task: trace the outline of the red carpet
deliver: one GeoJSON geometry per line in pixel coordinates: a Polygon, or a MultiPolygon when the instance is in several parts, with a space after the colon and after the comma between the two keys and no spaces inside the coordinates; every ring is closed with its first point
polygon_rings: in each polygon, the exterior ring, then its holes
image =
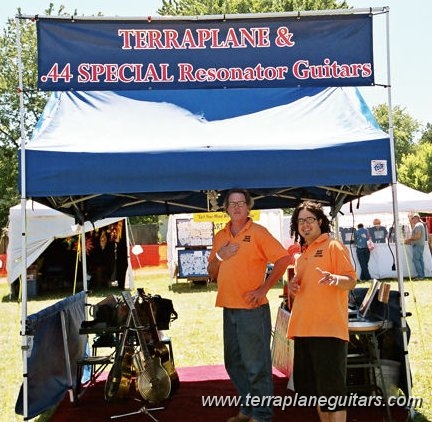
{"type": "MultiPolygon", "coordinates": [[[[236,407],[203,407],[201,396],[236,396],[235,390],[228,378],[224,368],[220,365],[215,366],[209,366],[185,368],[176,368],[180,378],[180,386],[174,393],[171,398],[161,405],[165,409],[152,411],[151,415],[161,422],[183,422],[187,421],[198,422],[223,422],[238,412],[236,407]]],[[[89,422],[115,420],[122,421],[153,421],[150,417],[140,410],[144,404],[132,398],[118,402],[105,402],[104,397],[104,387],[105,383],[102,378],[96,385],[88,389],[76,404],[70,403],[68,394],[60,404],[50,421],[55,422],[73,422],[82,421],[89,422]]],[[[315,409],[298,407],[287,407],[283,410],[279,407],[274,407],[274,422],[285,421],[319,422],[315,409]]],[[[350,407],[348,411],[348,422],[380,422],[384,420],[386,412],[384,407],[350,407]]],[[[286,388],[287,380],[285,376],[276,371],[274,374],[275,396],[293,396],[292,392],[286,388]]],[[[407,411],[400,408],[392,408],[393,422],[405,422],[407,418],[407,411]]],[[[157,406],[148,406],[149,409],[157,406]]]]}

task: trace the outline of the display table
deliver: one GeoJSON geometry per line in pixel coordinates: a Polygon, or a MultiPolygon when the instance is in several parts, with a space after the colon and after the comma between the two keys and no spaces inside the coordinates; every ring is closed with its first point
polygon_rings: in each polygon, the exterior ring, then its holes
{"type": "MultiPolygon", "coordinates": [[[[372,278],[381,279],[397,277],[396,264],[393,268],[393,264],[396,263],[396,248],[395,243],[375,244],[375,249],[371,251],[369,263],[369,271],[372,278]]],[[[403,277],[407,277],[411,276],[412,278],[417,276],[412,260],[412,245],[401,245],[400,252],[402,255],[402,271],[403,277]]],[[[424,253],[425,277],[432,277],[432,257],[428,245],[425,245],[424,253]]],[[[357,274],[360,278],[361,270],[357,257],[356,248],[354,244],[350,245],[344,245],[349,249],[352,262],[355,266],[357,274]]]]}
{"type": "MultiPolygon", "coordinates": [[[[353,357],[363,355],[363,342],[355,339],[358,335],[370,333],[372,328],[377,331],[378,349],[385,383],[389,393],[396,392],[399,388],[408,396],[407,370],[405,364],[405,347],[404,343],[401,316],[400,293],[396,290],[390,291],[388,304],[380,303],[376,294],[370,308],[370,319],[366,322],[349,322],[350,339],[348,351],[353,357]],[[381,320],[382,315],[386,315],[385,321],[381,320]],[[373,319],[378,317],[379,321],[373,319]]],[[[279,307],[274,329],[271,349],[272,353],[272,365],[289,378],[288,389],[294,389],[292,376],[294,361],[294,340],[287,339],[287,330],[291,313],[283,307],[279,307]]],[[[358,366],[351,360],[351,366],[347,374],[347,384],[352,391],[357,391],[357,386],[366,387],[368,381],[364,377],[364,362],[358,362],[358,366]]],[[[350,295],[350,308],[354,309],[359,307],[368,289],[364,287],[354,288],[350,295]]],[[[408,342],[411,330],[408,325],[406,327],[408,342]]]]}

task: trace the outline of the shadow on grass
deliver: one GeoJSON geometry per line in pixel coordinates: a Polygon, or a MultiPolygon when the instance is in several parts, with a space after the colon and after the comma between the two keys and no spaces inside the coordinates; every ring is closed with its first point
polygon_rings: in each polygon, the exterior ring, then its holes
{"type": "Polygon", "coordinates": [[[175,293],[196,293],[213,291],[217,291],[217,284],[213,282],[201,281],[193,280],[195,281],[176,282],[169,286],[169,290],[173,291],[175,293]]]}
{"type": "MultiPolygon", "coordinates": [[[[187,282],[177,282],[172,284],[169,289],[175,293],[196,293],[213,291],[217,291],[217,283],[213,282],[199,281],[189,281],[187,282]]],[[[282,289],[283,285],[283,281],[279,281],[278,283],[271,288],[273,289],[282,289]]]]}
{"type": "MultiPolygon", "coordinates": [[[[217,291],[217,283],[213,282],[201,281],[194,280],[194,281],[175,282],[170,285],[169,288],[172,292],[181,294],[185,293],[189,294],[194,293],[217,291]]],[[[32,296],[27,298],[27,301],[35,301],[60,300],[66,297],[74,294],[70,287],[67,288],[59,288],[55,290],[38,292],[37,296],[32,296]]],[[[88,290],[89,297],[104,298],[110,295],[121,296],[121,291],[123,290],[113,285],[112,287],[93,289],[88,290]]],[[[5,303],[14,302],[18,302],[18,295],[16,294],[11,296],[8,294],[1,297],[1,302],[5,303]]],[[[272,289],[282,289],[283,285],[283,281],[281,280],[273,286],[272,289]]],[[[80,292],[82,288],[81,286],[76,288],[76,293],[80,292]]],[[[131,289],[123,289],[127,291],[131,289]]]]}

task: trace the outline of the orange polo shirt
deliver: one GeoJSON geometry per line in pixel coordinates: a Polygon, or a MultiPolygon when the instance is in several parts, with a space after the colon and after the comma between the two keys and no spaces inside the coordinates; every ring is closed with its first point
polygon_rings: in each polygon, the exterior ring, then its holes
{"type": "MultiPolygon", "coordinates": [[[[214,259],[216,252],[228,242],[236,242],[240,246],[236,254],[228,259],[220,263],[217,280],[218,290],[216,301],[216,306],[230,308],[248,309],[256,307],[250,305],[244,300],[243,295],[247,292],[255,289],[263,285],[268,263],[273,263],[282,257],[287,255],[287,251],[278,240],[274,238],[266,228],[256,223],[255,224],[250,218],[240,232],[234,237],[230,231],[231,223],[230,222],[220,231],[215,235],[212,250],[208,260],[214,259]]],[[[268,302],[267,298],[263,298],[262,302],[256,306],[259,306],[268,302]]]]}
{"type": "Polygon", "coordinates": [[[333,274],[349,276],[356,280],[358,278],[351,262],[347,248],[337,240],[333,239],[327,234],[321,234],[315,241],[304,250],[297,260],[295,266],[295,272],[300,278],[300,289],[296,295],[293,305],[288,328],[288,338],[303,337],[334,337],[349,341],[348,329],[348,291],[339,289],[338,287],[319,284],[322,274],[315,269],[318,267],[333,274]]]}

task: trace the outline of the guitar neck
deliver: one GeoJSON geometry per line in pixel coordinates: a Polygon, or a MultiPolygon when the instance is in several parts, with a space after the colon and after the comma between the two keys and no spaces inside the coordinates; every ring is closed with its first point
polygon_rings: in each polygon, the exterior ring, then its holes
{"type": "Polygon", "coordinates": [[[124,331],[121,336],[121,340],[119,345],[117,348],[116,358],[114,359],[122,361],[124,355],[125,345],[130,327],[130,323],[132,318],[132,314],[133,313],[129,312],[126,322],[124,331]]]}
{"type": "Polygon", "coordinates": [[[148,317],[151,332],[153,341],[156,343],[160,343],[161,341],[157,327],[157,326],[154,314],[152,308],[151,303],[151,299],[145,296],[143,289],[139,288],[137,290],[139,295],[143,301],[147,317],[148,317]]]}
{"type": "Polygon", "coordinates": [[[129,308],[137,335],[140,346],[145,358],[147,359],[151,357],[144,334],[144,326],[142,326],[140,319],[135,307],[134,303],[130,294],[130,292],[124,291],[122,294],[129,308]]]}
{"type": "Polygon", "coordinates": [[[139,320],[139,317],[136,311],[136,309],[132,314],[132,315],[136,314],[133,316],[135,328],[136,330],[138,339],[140,346],[145,358],[147,359],[151,357],[150,353],[148,349],[146,340],[144,334],[144,326],[142,326],[139,320]]]}

